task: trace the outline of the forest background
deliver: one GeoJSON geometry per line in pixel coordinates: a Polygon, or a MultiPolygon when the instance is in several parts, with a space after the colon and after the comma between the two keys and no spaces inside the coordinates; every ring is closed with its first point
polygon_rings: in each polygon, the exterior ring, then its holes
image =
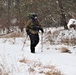
{"type": "Polygon", "coordinates": [[[9,27],[12,26],[18,26],[20,29],[20,27],[24,27],[24,21],[26,21],[27,14],[33,12],[37,13],[40,21],[41,25],[47,27],[55,27],[64,26],[64,24],[68,24],[67,23],[70,18],[76,18],[76,13],[75,15],[76,11],[76,0],[0,0],[0,28],[4,29],[6,27],[9,31],[9,27]]]}

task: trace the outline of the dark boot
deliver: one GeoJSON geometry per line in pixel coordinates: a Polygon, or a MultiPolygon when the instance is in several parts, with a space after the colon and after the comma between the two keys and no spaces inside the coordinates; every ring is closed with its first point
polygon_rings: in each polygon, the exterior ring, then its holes
{"type": "Polygon", "coordinates": [[[35,53],[35,47],[31,47],[31,53],[35,53]]]}

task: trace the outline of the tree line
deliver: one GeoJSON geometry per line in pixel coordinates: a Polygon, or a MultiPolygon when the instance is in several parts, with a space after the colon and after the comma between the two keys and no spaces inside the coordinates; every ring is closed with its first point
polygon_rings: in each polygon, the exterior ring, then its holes
{"type": "Polygon", "coordinates": [[[41,25],[47,27],[55,26],[56,27],[60,26],[64,26],[65,29],[67,27],[65,27],[68,21],[71,17],[75,17],[76,15],[75,16],[76,10],[76,0],[0,0],[0,27],[4,28],[5,27],[9,29],[10,26],[17,26],[21,27],[24,26],[24,21],[28,20],[27,19],[27,14],[33,12],[37,13],[38,14],[41,25]]]}

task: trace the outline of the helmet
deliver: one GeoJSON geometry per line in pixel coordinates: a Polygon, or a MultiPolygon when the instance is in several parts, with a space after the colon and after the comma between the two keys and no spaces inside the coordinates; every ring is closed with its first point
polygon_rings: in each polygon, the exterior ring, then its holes
{"type": "Polygon", "coordinates": [[[38,17],[36,13],[29,13],[28,16],[29,19],[37,19],[37,17],[38,17]]]}

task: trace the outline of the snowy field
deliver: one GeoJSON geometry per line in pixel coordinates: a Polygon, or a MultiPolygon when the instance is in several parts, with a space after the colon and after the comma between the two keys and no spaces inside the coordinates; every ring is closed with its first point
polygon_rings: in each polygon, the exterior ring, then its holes
{"type": "MultiPolygon", "coordinates": [[[[55,35],[57,36],[52,39],[56,42],[51,44],[48,40],[48,38],[52,38],[52,36],[50,36],[54,34],[51,34],[57,29],[55,28],[53,29],[49,29],[45,30],[47,31],[45,34],[44,32],[43,43],[43,45],[41,43],[41,33],[40,36],[40,41],[36,48],[36,53],[34,54],[30,53],[30,42],[29,38],[27,38],[26,43],[23,49],[22,51],[22,49],[24,41],[26,36],[25,37],[13,38],[0,38],[0,75],[76,75],[76,42],[74,45],[68,44],[69,45],[62,43],[60,43],[61,37],[63,38],[67,37],[71,38],[72,37],[76,38],[76,31],[73,30],[69,31],[71,30],[64,31],[66,30],[60,31],[59,35],[55,35]],[[61,52],[61,48],[63,48],[63,47],[67,48],[70,52],[61,52]],[[59,74],[50,74],[47,72],[59,72],[59,74]],[[42,49],[42,45],[43,47],[43,52],[41,52],[42,49]],[[51,32],[51,33],[48,33],[47,32],[50,31],[51,30],[51,32]],[[65,33],[65,35],[64,36],[61,34],[65,33]]],[[[58,28],[57,30],[59,30],[58,28]]]]}

